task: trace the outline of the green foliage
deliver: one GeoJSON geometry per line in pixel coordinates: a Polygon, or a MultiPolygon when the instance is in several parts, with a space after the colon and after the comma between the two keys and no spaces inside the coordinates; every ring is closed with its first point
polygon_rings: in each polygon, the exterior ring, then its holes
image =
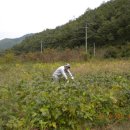
{"type": "Polygon", "coordinates": [[[15,64],[11,66],[5,65],[1,65],[0,68],[1,69],[0,74],[3,70],[3,75],[7,75],[10,80],[0,80],[0,118],[0,129],[6,129],[21,130],[25,129],[29,130],[33,129],[42,130],[82,130],[83,127],[87,130],[94,126],[102,126],[111,123],[129,118],[130,110],[130,84],[130,77],[129,73],[118,73],[102,72],[86,75],[80,74],[76,77],[76,81],[70,81],[70,83],[61,82],[60,84],[56,84],[51,81],[51,77],[49,77],[50,71],[52,71],[55,67],[59,65],[58,62],[52,65],[44,64],[15,64]]]}
{"type": "Polygon", "coordinates": [[[120,56],[125,57],[130,57],[130,43],[128,43],[126,47],[125,46],[122,52],[122,55],[120,56]]]}
{"type": "Polygon", "coordinates": [[[104,58],[115,58],[120,57],[118,56],[119,52],[115,47],[110,47],[106,52],[104,55],[104,58]]]}
{"type": "Polygon", "coordinates": [[[6,53],[2,56],[0,58],[0,63],[11,63],[15,62],[16,58],[15,60],[15,54],[13,52],[9,52],[7,53],[6,53]]]}
{"type": "Polygon", "coordinates": [[[0,50],[1,48],[0,52],[2,50],[4,50],[8,49],[14,46],[15,45],[19,44],[27,37],[31,36],[33,34],[28,34],[21,37],[12,39],[7,38],[2,40],[0,40],[0,50]]]}
{"type": "Polygon", "coordinates": [[[91,46],[95,42],[98,48],[99,47],[106,45],[116,44],[120,45],[127,42],[128,41],[130,41],[130,36],[129,38],[130,32],[130,4],[129,0],[112,0],[108,2],[101,5],[100,7],[93,10],[88,9],[85,13],[78,18],[74,20],[69,21],[69,22],[62,26],[57,27],[54,29],[47,29],[42,32],[36,34],[25,39],[22,43],[18,45],[13,47],[13,50],[18,54],[22,52],[29,52],[40,51],[40,46],[41,40],[42,40],[44,48],[63,48],[72,48],[84,46],[85,40],[85,28],[87,23],[88,30],[87,28],[89,46],[91,46]]]}

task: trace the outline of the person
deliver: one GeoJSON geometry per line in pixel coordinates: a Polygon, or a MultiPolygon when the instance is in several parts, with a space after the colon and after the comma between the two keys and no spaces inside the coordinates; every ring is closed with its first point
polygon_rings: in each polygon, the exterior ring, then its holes
{"type": "Polygon", "coordinates": [[[52,76],[53,76],[53,81],[57,82],[58,81],[59,81],[62,76],[66,79],[67,82],[69,82],[67,75],[68,75],[72,78],[70,79],[74,79],[74,78],[71,72],[70,71],[70,64],[66,64],[66,65],[58,67],[54,72],[52,76]]]}

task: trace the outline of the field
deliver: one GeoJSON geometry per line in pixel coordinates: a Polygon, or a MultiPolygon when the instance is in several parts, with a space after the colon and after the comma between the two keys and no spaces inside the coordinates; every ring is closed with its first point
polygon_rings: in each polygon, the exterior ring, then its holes
{"type": "Polygon", "coordinates": [[[19,63],[0,64],[0,126],[0,130],[106,130],[130,130],[130,64],[130,60],[91,60],[91,61],[79,63],[71,62],[71,71],[76,79],[67,83],[63,80],[60,81],[60,83],[54,83],[51,76],[54,70],[61,65],[65,64],[61,62],[51,63],[19,63]]]}

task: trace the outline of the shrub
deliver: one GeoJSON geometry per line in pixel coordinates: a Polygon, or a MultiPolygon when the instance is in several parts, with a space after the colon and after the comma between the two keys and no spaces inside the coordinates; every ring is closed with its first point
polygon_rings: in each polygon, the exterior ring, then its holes
{"type": "Polygon", "coordinates": [[[115,48],[113,47],[112,47],[108,48],[108,49],[104,55],[104,58],[117,58],[119,55],[119,51],[115,48]]]}
{"type": "Polygon", "coordinates": [[[5,54],[1,57],[1,60],[0,58],[1,63],[11,63],[15,61],[16,59],[14,53],[10,52],[5,54]]]}
{"type": "Polygon", "coordinates": [[[124,57],[130,57],[130,44],[127,46],[126,46],[122,52],[121,56],[124,57]]]}

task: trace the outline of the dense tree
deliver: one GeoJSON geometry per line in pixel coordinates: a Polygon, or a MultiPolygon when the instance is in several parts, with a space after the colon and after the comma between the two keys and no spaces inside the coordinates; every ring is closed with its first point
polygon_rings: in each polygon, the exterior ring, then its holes
{"type": "Polygon", "coordinates": [[[87,34],[88,32],[88,41],[89,45],[93,44],[94,41],[99,47],[106,45],[117,45],[123,44],[129,41],[130,41],[130,1],[128,0],[111,0],[110,2],[104,3],[99,7],[93,10],[89,9],[87,9],[85,13],[78,18],[74,20],[70,20],[69,22],[62,26],[59,26],[54,29],[47,29],[41,32],[27,38],[19,45],[13,47],[13,50],[20,52],[23,52],[36,51],[40,50],[40,44],[41,40],[42,40],[44,48],[71,48],[83,46],[85,42],[85,31],[86,23],[88,28],[87,34]]]}

